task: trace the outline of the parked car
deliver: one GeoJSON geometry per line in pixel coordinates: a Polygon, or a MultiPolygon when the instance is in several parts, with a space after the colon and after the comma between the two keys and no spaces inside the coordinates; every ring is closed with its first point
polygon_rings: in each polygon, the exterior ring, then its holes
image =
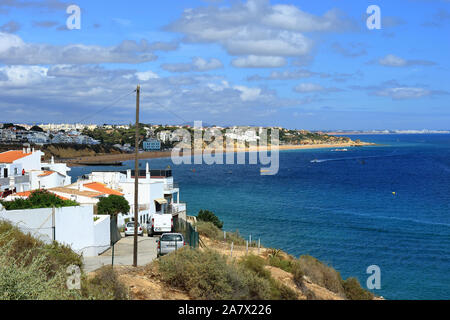
{"type": "Polygon", "coordinates": [[[172,214],[166,214],[154,213],[149,216],[149,220],[147,221],[147,225],[148,237],[152,237],[156,234],[160,234],[169,233],[174,231],[173,217],[172,214]]]}
{"type": "MultiPolygon", "coordinates": [[[[124,234],[125,232],[125,237],[130,236],[134,236],[134,229],[135,223],[133,222],[128,222],[125,227],[124,234]]],[[[143,230],[142,226],[138,223],[138,232],[137,232],[139,236],[143,236],[143,230]]]]}
{"type": "Polygon", "coordinates": [[[179,249],[185,246],[186,246],[186,244],[183,235],[179,233],[164,233],[159,240],[157,240],[158,245],[157,250],[157,255],[158,257],[169,253],[179,249]]]}

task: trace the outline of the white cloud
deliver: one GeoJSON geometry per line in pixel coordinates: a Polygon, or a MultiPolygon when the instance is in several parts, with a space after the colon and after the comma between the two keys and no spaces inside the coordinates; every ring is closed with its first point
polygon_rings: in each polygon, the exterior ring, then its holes
{"type": "Polygon", "coordinates": [[[47,75],[48,69],[44,67],[34,66],[7,66],[0,68],[0,73],[3,73],[6,77],[5,81],[7,81],[10,85],[15,86],[21,86],[28,85],[42,81],[47,75]]]}
{"type": "Polygon", "coordinates": [[[388,97],[390,97],[395,100],[410,99],[415,99],[423,97],[430,95],[433,91],[422,88],[408,87],[398,87],[394,88],[388,88],[374,92],[374,95],[388,97]]]}
{"type": "Polygon", "coordinates": [[[294,88],[295,91],[301,93],[309,93],[313,92],[324,91],[325,89],[324,87],[318,84],[310,83],[301,83],[294,88]]]}
{"type": "Polygon", "coordinates": [[[268,68],[281,67],[286,65],[286,61],[284,57],[264,56],[258,56],[250,55],[250,56],[238,58],[232,61],[232,65],[239,68],[268,68]]]}
{"type": "Polygon", "coordinates": [[[142,81],[147,81],[151,79],[157,79],[160,77],[157,74],[149,70],[150,71],[141,72],[137,72],[136,75],[137,78],[142,81]]]}
{"type": "Polygon", "coordinates": [[[403,67],[417,65],[428,66],[435,65],[435,63],[431,61],[423,60],[407,60],[392,54],[389,54],[384,57],[378,60],[378,63],[383,66],[394,67],[403,67]]]}
{"type": "Polygon", "coordinates": [[[278,97],[276,92],[256,87],[248,87],[227,82],[223,77],[205,75],[161,77],[149,70],[135,71],[137,70],[109,69],[100,66],[80,65],[54,65],[47,68],[38,66],[9,66],[0,68],[0,114],[10,121],[16,121],[25,117],[34,121],[53,121],[57,122],[70,120],[74,122],[82,120],[92,122],[124,122],[133,121],[134,115],[135,99],[131,94],[102,113],[94,113],[110,105],[117,98],[133,91],[137,82],[141,82],[141,108],[143,121],[177,121],[173,113],[190,121],[194,119],[215,119],[214,122],[224,121],[239,111],[242,121],[246,113],[249,122],[257,110],[276,108],[293,105],[294,101],[278,97]],[[27,111],[19,118],[11,111],[20,109],[27,111]]]}
{"type": "Polygon", "coordinates": [[[402,67],[407,65],[407,61],[406,60],[394,55],[390,54],[388,54],[388,55],[381,59],[379,61],[380,64],[386,66],[402,67]]]}
{"type": "Polygon", "coordinates": [[[234,88],[239,91],[241,92],[240,96],[243,101],[252,101],[256,100],[260,97],[262,90],[259,88],[251,88],[244,86],[235,86],[234,88]]]}
{"type": "MultiPolygon", "coordinates": [[[[157,58],[153,51],[161,49],[162,43],[160,42],[152,44],[145,40],[139,42],[128,40],[122,41],[119,45],[106,47],[106,46],[75,44],[61,46],[37,43],[26,43],[19,37],[15,35],[0,32],[0,62],[7,64],[25,65],[48,64],[89,64],[112,63],[126,63],[133,64],[146,62],[156,60],[157,58]]],[[[168,49],[173,48],[173,44],[171,44],[163,49],[168,49]]]]}
{"type": "Polygon", "coordinates": [[[351,28],[353,24],[348,18],[344,17],[336,10],[331,10],[320,16],[308,13],[293,5],[270,5],[269,0],[249,0],[245,3],[237,2],[228,7],[220,6],[211,6],[192,9],[186,9],[178,20],[166,27],[167,30],[184,34],[184,42],[197,43],[219,43],[229,54],[237,56],[245,55],[253,56],[288,57],[292,56],[298,57],[310,54],[314,45],[314,41],[306,37],[302,32],[335,32],[351,28]]]}
{"type": "Polygon", "coordinates": [[[213,58],[209,60],[209,61],[199,57],[196,57],[192,59],[191,63],[177,63],[163,64],[161,67],[166,70],[172,72],[199,72],[208,71],[224,67],[221,61],[217,59],[213,58]]]}

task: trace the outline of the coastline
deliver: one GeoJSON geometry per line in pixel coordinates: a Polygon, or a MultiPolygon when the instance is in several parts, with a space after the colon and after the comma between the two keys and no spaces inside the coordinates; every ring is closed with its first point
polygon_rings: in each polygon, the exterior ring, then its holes
{"type": "MultiPolygon", "coordinates": [[[[88,166],[89,164],[93,164],[119,162],[134,160],[136,155],[133,153],[128,153],[126,154],[101,154],[93,156],[81,157],[74,159],[61,159],[61,161],[65,161],[69,167],[82,166],[88,166]]],[[[281,145],[273,150],[296,150],[319,149],[335,148],[356,147],[373,146],[378,145],[374,143],[360,142],[361,143],[349,142],[351,143],[331,144],[321,144],[299,145],[281,145]]],[[[166,158],[171,157],[173,151],[154,151],[152,152],[144,152],[140,153],[138,158],[141,160],[143,159],[166,158]]],[[[266,147],[234,148],[234,153],[247,152],[270,151],[273,149],[270,146],[266,147]]],[[[229,152],[225,150],[221,154],[229,152]]]]}

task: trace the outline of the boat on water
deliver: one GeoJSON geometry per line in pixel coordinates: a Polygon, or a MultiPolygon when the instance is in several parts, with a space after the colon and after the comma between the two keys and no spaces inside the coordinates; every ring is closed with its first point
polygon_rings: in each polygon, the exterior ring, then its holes
{"type": "Polygon", "coordinates": [[[321,161],[317,159],[315,159],[310,162],[312,163],[320,163],[321,161]]]}
{"type": "Polygon", "coordinates": [[[331,150],[334,152],[346,152],[349,150],[345,148],[343,149],[337,149],[331,150]]]}

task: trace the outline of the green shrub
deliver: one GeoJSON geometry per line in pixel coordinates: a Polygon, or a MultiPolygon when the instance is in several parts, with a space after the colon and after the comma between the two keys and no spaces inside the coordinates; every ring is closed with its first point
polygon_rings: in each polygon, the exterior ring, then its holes
{"type": "Polygon", "coordinates": [[[6,222],[0,222],[0,248],[7,245],[12,242],[15,245],[3,253],[17,260],[20,260],[25,266],[33,261],[37,257],[44,255],[46,258],[45,265],[45,269],[48,275],[52,276],[56,274],[60,268],[66,269],[69,265],[76,265],[81,268],[83,264],[82,257],[76,253],[69,247],[53,241],[51,244],[47,244],[35,238],[29,234],[25,234],[17,228],[6,222]]]}
{"type": "Polygon", "coordinates": [[[102,270],[93,279],[88,280],[82,274],[82,290],[68,290],[66,284],[68,274],[66,274],[67,267],[74,265],[82,267],[82,257],[74,252],[67,246],[54,242],[50,244],[46,244],[28,234],[22,233],[19,229],[4,221],[0,221],[0,300],[51,300],[84,299],[127,299],[126,288],[118,281],[115,275],[102,270]]]}
{"type": "Polygon", "coordinates": [[[213,250],[197,250],[185,248],[161,258],[158,262],[159,270],[162,276],[162,280],[170,285],[181,289],[187,291],[192,298],[204,300],[230,300],[241,299],[246,300],[289,299],[296,298],[295,292],[275,281],[267,270],[260,269],[265,264],[255,257],[249,257],[237,263],[233,261],[229,262],[226,257],[213,250]]]}
{"type": "Polygon", "coordinates": [[[219,240],[223,239],[223,232],[219,229],[212,223],[211,222],[197,221],[197,230],[199,234],[211,239],[215,240],[219,240]]]}
{"type": "Polygon", "coordinates": [[[303,284],[303,278],[305,274],[298,260],[295,260],[291,265],[291,272],[293,275],[293,279],[296,284],[299,288],[302,288],[303,284]]]}
{"type": "Polygon", "coordinates": [[[66,276],[63,269],[59,269],[53,276],[49,278],[41,266],[45,265],[46,256],[40,256],[34,259],[31,263],[27,264],[22,263],[15,260],[11,257],[1,254],[0,257],[0,300],[45,300],[68,299],[79,298],[78,292],[74,291],[69,291],[65,286],[65,282],[66,276]]]}
{"type": "Polygon", "coordinates": [[[97,270],[94,277],[90,279],[83,279],[82,288],[82,292],[83,296],[89,299],[102,300],[129,300],[129,294],[128,290],[120,281],[116,273],[111,266],[105,266],[98,270],[97,270]]]}
{"type": "Polygon", "coordinates": [[[113,195],[109,195],[108,197],[104,197],[100,199],[97,205],[98,215],[106,215],[115,216],[120,213],[127,213],[130,211],[130,207],[128,202],[123,196],[113,195]]]}
{"type": "Polygon", "coordinates": [[[293,278],[301,279],[301,275],[302,273],[311,279],[311,281],[345,298],[345,293],[342,284],[342,279],[339,273],[331,267],[324,264],[315,258],[307,255],[301,257],[296,263],[294,270],[298,275],[293,278]]]}
{"type": "Polygon", "coordinates": [[[24,247],[20,253],[17,250],[18,241],[14,239],[5,242],[5,238],[11,238],[11,232],[5,232],[0,234],[1,243],[0,250],[0,300],[43,300],[66,299],[75,299],[80,297],[79,292],[66,290],[66,281],[65,267],[52,265],[51,256],[43,250],[37,250],[37,246],[28,247],[24,247]]]}
{"type": "Polygon", "coordinates": [[[227,300],[232,299],[244,299],[248,292],[240,273],[236,272],[235,266],[227,265],[227,259],[223,256],[214,251],[208,250],[205,251],[193,250],[186,248],[169,255],[162,257],[159,262],[159,269],[162,275],[162,279],[170,285],[176,287],[186,290],[193,298],[198,299],[214,300],[223,299],[227,300]]]}
{"type": "Polygon", "coordinates": [[[268,264],[271,266],[279,268],[287,272],[292,272],[292,262],[289,260],[283,259],[279,257],[275,257],[269,256],[268,259],[268,264]]]}
{"type": "Polygon", "coordinates": [[[251,271],[256,273],[259,276],[263,278],[270,279],[271,275],[269,270],[265,269],[266,263],[266,261],[262,258],[258,256],[254,255],[248,255],[243,257],[242,257],[239,262],[243,267],[251,271]]]}
{"type": "MultiPolygon", "coordinates": [[[[221,230],[211,222],[207,222],[198,220],[196,225],[198,233],[210,239],[219,241],[223,241],[223,231],[221,230]]],[[[245,240],[240,236],[238,231],[234,232],[230,232],[226,231],[226,242],[229,243],[233,242],[236,245],[241,245],[245,244],[245,240]]]]}
{"type": "Polygon", "coordinates": [[[219,218],[212,212],[208,210],[200,210],[198,214],[197,219],[201,221],[210,222],[214,224],[217,228],[222,229],[223,227],[223,222],[219,220],[219,218]]]}
{"type": "Polygon", "coordinates": [[[346,298],[352,300],[371,300],[375,297],[374,296],[371,292],[362,288],[359,282],[356,278],[351,277],[344,281],[343,280],[343,285],[345,292],[346,298]]]}
{"type": "Polygon", "coordinates": [[[19,198],[13,201],[0,201],[0,203],[4,206],[6,210],[16,210],[29,209],[46,208],[50,208],[54,207],[56,208],[74,206],[80,205],[77,202],[69,200],[64,200],[52,193],[48,191],[44,190],[37,190],[32,192],[31,192],[30,196],[26,199],[19,198]]]}

